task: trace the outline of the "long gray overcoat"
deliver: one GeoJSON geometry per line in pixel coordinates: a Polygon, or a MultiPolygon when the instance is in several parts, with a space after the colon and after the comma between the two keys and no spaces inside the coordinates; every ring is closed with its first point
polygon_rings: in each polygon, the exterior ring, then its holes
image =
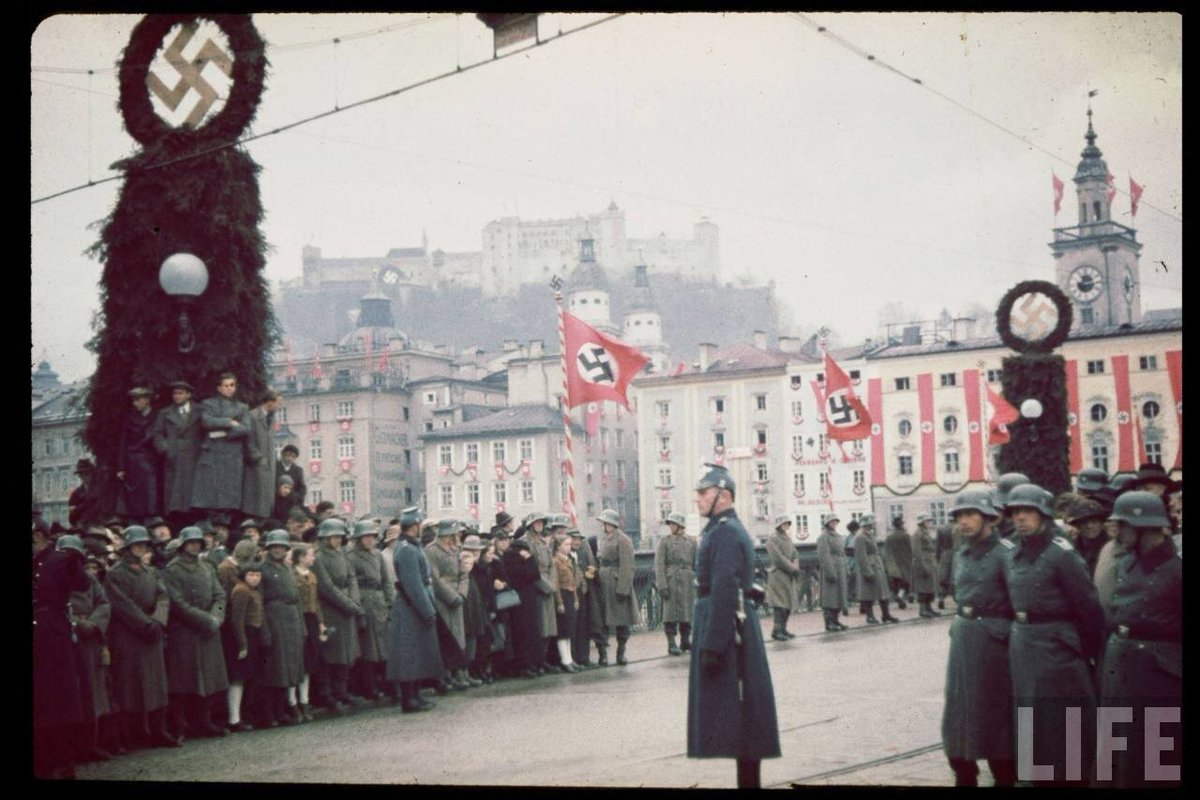
{"type": "Polygon", "coordinates": [[[912,583],[912,592],[920,594],[934,594],[937,589],[937,542],[931,531],[929,535],[923,532],[919,531],[913,538],[912,583]]]}
{"type": "Polygon", "coordinates": [[[435,605],[438,614],[454,637],[459,648],[465,648],[466,644],[463,612],[470,578],[468,573],[462,568],[457,547],[446,552],[436,540],[425,547],[425,556],[430,567],[435,605]]]}
{"type": "MultiPolygon", "coordinates": [[[[682,532],[664,537],[659,541],[655,556],[655,577],[660,596],[664,598],[662,604],[662,622],[667,623],[690,623],[695,599],[694,581],[695,577],[694,567],[697,541],[682,532]]],[[[581,561],[581,568],[585,566],[581,561]]]]}
{"type": "Polygon", "coordinates": [[[634,551],[631,538],[619,529],[610,534],[601,535],[598,543],[599,577],[603,616],[605,627],[634,626],[638,618],[633,590],[634,576],[634,551]]]}
{"type": "Polygon", "coordinates": [[[214,569],[197,557],[190,556],[181,549],[162,571],[162,579],[170,600],[165,657],[170,693],[207,696],[226,690],[229,685],[221,639],[218,632],[226,614],[226,596],[214,569]]]}
{"type": "Polygon", "coordinates": [[[275,561],[268,556],[262,563],[262,580],[260,585],[264,603],[264,625],[269,629],[271,646],[265,652],[259,678],[264,686],[279,688],[299,685],[305,673],[304,654],[305,639],[307,634],[294,571],[285,563],[275,561]]]}
{"type": "Polygon", "coordinates": [[[92,699],[92,708],[95,719],[111,713],[108,683],[108,668],[103,662],[103,652],[111,616],[111,607],[101,583],[96,577],[89,575],[90,585],[87,590],[71,593],[70,598],[71,612],[75,622],[75,628],[82,652],[85,671],[82,677],[85,684],[82,688],[92,699]]]}
{"type": "Polygon", "coordinates": [[[168,687],[164,653],[165,626],[157,620],[166,620],[169,610],[169,597],[157,570],[143,565],[131,556],[127,556],[107,572],[104,586],[113,611],[108,634],[111,661],[112,699],[117,711],[134,713],[154,711],[168,704],[168,687]]]}
{"type": "Polygon", "coordinates": [[[854,557],[857,564],[856,576],[857,586],[856,596],[859,602],[872,602],[886,600],[890,597],[887,580],[887,574],[876,543],[873,532],[861,530],[854,537],[854,557]]]}
{"type": "Polygon", "coordinates": [[[800,571],[798,550],[787,533],[777,530],[767,538],[766,549],[769,559],[767,583],[767,603],[772,607],[792,612],[801,610],[799,598],[799,581],[800,571]]]}
{"type": "Polygon", "coordinates": [[[817,551],[821,577],[821,605],[823,609],[840,610],[848,605],[848,580],[844,538],[835,531],[825,527],[817,539],[817,551]]]}
{"type": "Polygon", "coordinates": [[[544,537],[530,532],[524,537],[530,547],[531,554],[538,567],[539,579],[535,585],[537,592],[537,615],[539,634],[542,638],[557,636],[557,624],[556,601],[558,594],[558,581],[550,544],[544,537]]]}
{"type": "Polygon", "coordinates": [[[437,612],[434,603],[430,566],[419,544],[411,538],[402,534],[394,548],[393,563],[396,575],[397,590],[389,625],[388,640],[387,677],[390,682],[414,681],[441,676],[444,668],[441,660],[436,625],[437,612]]]}
{"type": "Polygon", "coordinates": [[[276,488],[276,461],[273,444],[274,415],[267,412],[260,406],[248,412],[251,428],[246,439],[245,466],[243,473],[241,510],[248,516],[261,520],[271,515],[274,507],[276,488]]]}
{"type": "Polygon", "coordinates": [[[192,506],[192,496],[197,462],[200,456],[203,433],[201,426],[201,412],[199,403],[189,401],[187,415],[182,414],[176,404],[160,410],[154,424],[153,435],[154,448],[163,459],[162,509],[164,513],[187,512],[192,506]]]}
{"type": "Polygon", "coordinates": [[[745,623],[738,622],[738,590],[749,591],[754,581],[754,548],[751,540],[732,508],[711,518],[702,533],[697,556],[697,600],[695,606],[688,695],[687,757],[754,759],[778,757],[781,753],[773,687],[760,627],[752,606],[745,606],[745,623]],[[719,653],[720,667],[713,675],[701,667],[702,651],[719,653]],[[741,644],[737,644],[735,633],[740,630],[741,644]]]}
{"type": "Polygon", "coordinates": [[[913,555],[912,537],[901,527],[894,527],[885,540],[883,558],[889,579],[896,579],[907,583],[911,583],[911,571],[913,555]]]}
{"type": "Polygon", "coordinates": [[[974,761],[983,759],[1012,760],[1015,743],[1012,682],[1008,658],[1008,649],[1012,612],[1005,577],[1006,552],[1015,546],[993,532],[980,541],[965,545],[955,559],[954,598],[960,613],[951,624],[942,724],[943,747],[947,758],[974,761]]]}
{"type": "Polygon", "coordinates": [[[366,613],[359,630],[362,657],[365,661],[380,662],[387,660],[388,647],[387,643],[388,619],[395,597],[393,582],[389,580],[383,554],[376,550],[365,550],[358,546],[353,546],[346,556],[355,573],[359,588],[360,602],[366,613]]]}
{"type": "Polygon", "coordinates": [[[200,509],[240,509],[242,505],[242,488],[246,443],[250,428],[249,409],[244,403],[218,395],[201,402],[201,424],[203,437],[193,485],[191,506],[200,509]],[[238,426],[231,424],[236,419],[238,426]]]}
{"type": "Polygon", "coordinates": [[[336,629],[322,645],[322,658],[325,664],[352,665],[360,656],[360,645],[357,630],[357,619],[364,614],[360,603],[357,581],[343,551],[333,549],[325,540],[317,547],[312,571],[318,576],[318,593],[325,625],[336,629]]]}

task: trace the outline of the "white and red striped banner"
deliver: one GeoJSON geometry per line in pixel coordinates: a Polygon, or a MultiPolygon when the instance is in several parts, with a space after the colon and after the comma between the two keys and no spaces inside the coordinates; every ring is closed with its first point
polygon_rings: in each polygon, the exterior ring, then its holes
{"type": "Polygon", "coordinates": [[[1182,446],[1183,442],[1182,423],[1182,350],[1167,351],[1166,358],[1168,373],[1177,420],[1177,437],[1178,443],[1172,469],[1182,469],[1182,446]]]}
{"type": "Polygon", "coordinates": [[[1118,454],[1117,472],[1133,472],[1138,466],[1135,460],[1129,369],[1129,355],[1119,355],[1112,358],[1117,412],[1118,454]]]}
{"type": "Polygon", "coordinates": [[[882,424],[883,417],[882,402],[882,378],[870,378],[868,382],[867,397],[868,411],[873,421],[871,431],[871,455],[872,459],[871,480],[873,486],[883,486],[886,482],[886,473],[884,459],[884,444],[882,424]]]}
{"type": "Polygon", "coordinates": [[[921,483],[932,483],[936,481],[936,442],[933,418],[934,409],[933,400],[933,377],[931,373],[921,373],[917,377],[919,413],[921,437],[921,483]]]}
{"type": "Polygon", "coordinates": [[[982,403],[980,387],[980,371],[976,369],[964,370],[964,386],[968,425],[968,481],[984,481],[984,458],[985,446],[983,442],[984,432],[982,422],[982,403]]]}
{"type": "Polygon", "coordinates": [[[1067,409],[1068,413],[1069,457],[1070,470],[1072,474],[1078,473],[1083,467],[1083,456],[1082,427],[1080,423],[1080,404],[1078,382],[1078,360],[1067,360],[1066,366],[1067,409]]]}

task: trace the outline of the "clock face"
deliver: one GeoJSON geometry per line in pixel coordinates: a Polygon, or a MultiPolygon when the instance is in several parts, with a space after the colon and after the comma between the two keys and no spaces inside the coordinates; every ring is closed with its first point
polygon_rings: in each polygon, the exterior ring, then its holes
{"type": "Polygon", "coordinates": [[[1076,300],[1082,302],[1091,302],[1099,296],[1103,288],[1103,280],[1101,274],[1096,268],[1089,266],[1082,266],[1073,271],[1069,279],[1069,291],[1076,300]]]}
{"type": "Polygon", "coordinates": [[[1130,270],[1126,269],[1122,282],[1122,288],[1124,296],[1127,301],[1132,301],[1136,290],[1137,285],[1132,273],[1130,270]]]}

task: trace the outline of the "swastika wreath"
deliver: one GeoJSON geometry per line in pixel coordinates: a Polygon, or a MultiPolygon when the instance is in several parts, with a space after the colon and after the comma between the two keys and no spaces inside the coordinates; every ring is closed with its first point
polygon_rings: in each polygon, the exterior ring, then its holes
{"type": "Polygon", "coordinates": [[[247,15],[217,14],[164,14],[146,16],[135,28],[121,61],[119,76],[119,107],[130,135],[147,147],[236,141],[254,117],[264,89],[266,65],[265,44],[247,15]],[[147,79],[151,65],[167,34],[177,25],[187,25],[199,20],[209,20],[217,25],[227,37],[234,56],[231,78],[232,88],[223,109],[205,124],[197,128],[173,127],[155,114],[147,87],[147,79]]]}
{"type": "Polygon", "coordinates": [[[1012,349],[1020,353],[1049,353],[1064,342],[1068,335],[1073,321],[1073,308],[1065,293],[1055,284],[1040,280],[1031,280],[1018,283],[1002,297],[996,311],[996,327],[1001,340],[1012,349]],[[1027,339],[1014,332],[1012,328],[1012,317],[1015,304],[1025,295],[1042,294],[1052,302],[1057,312],[1057,318],[1054,328],[1045,336],[1038,339],[1027,339]]]}

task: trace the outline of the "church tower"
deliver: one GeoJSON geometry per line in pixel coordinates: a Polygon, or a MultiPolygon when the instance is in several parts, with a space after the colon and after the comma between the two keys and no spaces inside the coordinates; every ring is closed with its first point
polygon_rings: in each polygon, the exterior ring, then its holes
{"type": "Polygon", "coordinates": [[[634,287],[628,310],[623,321],[622,341],[637,347],[652,359],[648,372],[664,374],[668,367],[668,357],[667,348],[663,338],[661,317],[649,283],[648,268],[643,262],[633,267],[634,287]]]}
{"type": "Polygon", "coordinates": [[[608,281],[603,268],[596,262],[593,238],[585,238],[580,241],[580,260],[568,279],[567,303],[570,313],[579,319],[606,333],[615,334],[616,330],[612,324],[610,314],[610,297],[608,281]]]}
{"type": "Polygon", "coordinates": [[[1057,284],[1067,293],[1074,306],[1073,330],[1078,331],[1141,322],[1140,271],[1138,260],[1142,245],[1136,240],[1136,230],[1112,220],[1107,165],[1095,143],[1097,136],[1092,125],[1092,111],[1089,107],[1086,142],[1074,179],[1077,188],[1078,222],[1076,226],[1054,229],[1054,241],[1050,244],[1056,263],[1057,284]]]}

